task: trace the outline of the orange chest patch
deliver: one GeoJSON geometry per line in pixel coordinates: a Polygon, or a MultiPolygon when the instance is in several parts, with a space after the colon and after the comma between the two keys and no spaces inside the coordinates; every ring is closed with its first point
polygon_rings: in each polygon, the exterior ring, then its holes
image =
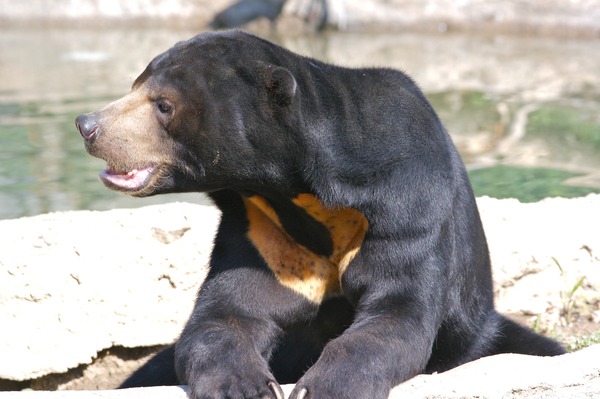
{"type": "Polygon", "coordinates": [[[366,218],[358,211],[350,208],[330,209],[324,207],[315,196],[308,194],[299,194],[286,208],[288,214],[283,215],[263,197],[257,195],[244,199],[249,226],[248,237],[280,283],[316,303],[320,303],[328,297],[341,293],[340,279],[350,262],[358,252],[364,239],[368,224],[366,218]],[[301,244],[294,238],[295,234],[311,234],[307,221],[308,216],[312,225],[316,222],[322,226],[321,230],[327,235],[322,237],[328,244],[327,254],[318,253],[301,244]],[[289,233],[291,223],[293,226],[294,234],[289,233]],[[286,223],[281,223],[285,217],[286,223]]]}

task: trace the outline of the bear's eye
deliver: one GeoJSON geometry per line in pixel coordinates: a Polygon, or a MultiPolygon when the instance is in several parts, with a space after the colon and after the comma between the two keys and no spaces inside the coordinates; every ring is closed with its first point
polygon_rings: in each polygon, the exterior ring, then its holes
{"type": "Polygon", "coordinates": [[[171,112],[173,108],[173,105],[168,101],[164,99],[159,99],[161,100],[157,100],[156,104],[158,109],[161,113],[167,114],[171,112]]]}

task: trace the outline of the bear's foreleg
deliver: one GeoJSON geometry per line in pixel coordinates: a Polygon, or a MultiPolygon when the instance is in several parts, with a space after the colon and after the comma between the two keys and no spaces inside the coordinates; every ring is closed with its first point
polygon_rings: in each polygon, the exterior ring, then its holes
{"type": "Polygon", "coordinates": [[[318,360],[297,384],[290,399],[344,399],[359,398],[382,399],[387,398],[391,388],[423,371],[428,361],[441,317],[441,302],[444,296],[442,263],[434,256],[419,252],[410,260],[396,254],[409,253],[404,250],[399,252],[391,251],[389,243],[375,243],[371,240],[365,243],[342,277],[343,292],[356,307],[356,315],[353,324],[341,335],[327,344],[318,360]]]}
{"type": "Polygon", "coordinates": [[[175,366],[180,383],[189,384],[191,397],[195,399],[206,398],[283,399],[282,391],[269,368],[269,360],[283,334],[280,325],[294,315],[307,315],[316,314],[318,308],[279,283],[245,235],[244,219],[232,212],[224,213],[212,253],[210,271],[200,290],[193,312],[175,347],[175,366]]]}

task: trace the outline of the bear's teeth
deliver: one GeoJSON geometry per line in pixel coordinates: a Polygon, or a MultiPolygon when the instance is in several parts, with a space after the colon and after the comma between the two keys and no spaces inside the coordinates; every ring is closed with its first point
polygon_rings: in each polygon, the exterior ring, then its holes
{"type": "Polygon", "coordinates": [[[129,171],[121,171],[108,167],[100,174],[100,178],[106,183],[110,183],[113,189],[115,188],[127,191],[133,191],[141,189],[147,182],[154,170],[154,167],[150,166],[142,169],[133,169],[129,171]]]}
{"type": "Polygon", "coordinates": [[[109,174],[117,176],[124,176],[128,178],[130,178],[136,175],[139,171],[138,169],[133,169],[128,171],[126,170],[113,167],[110,166],[106,168],[106,172],[109,174]]]}

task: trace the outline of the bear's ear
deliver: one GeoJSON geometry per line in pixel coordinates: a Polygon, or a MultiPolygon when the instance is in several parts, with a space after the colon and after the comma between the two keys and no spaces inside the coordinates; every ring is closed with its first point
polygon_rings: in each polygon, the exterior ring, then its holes
{"type": "Polygon", "coordinates": [[[287,106],[291,104],[297,88],[297,83],[291,72],[286,68],[275,66],[269,66],[268,68],[265,86],[269,94],[276,104],[283,106],[287,106]]]}

